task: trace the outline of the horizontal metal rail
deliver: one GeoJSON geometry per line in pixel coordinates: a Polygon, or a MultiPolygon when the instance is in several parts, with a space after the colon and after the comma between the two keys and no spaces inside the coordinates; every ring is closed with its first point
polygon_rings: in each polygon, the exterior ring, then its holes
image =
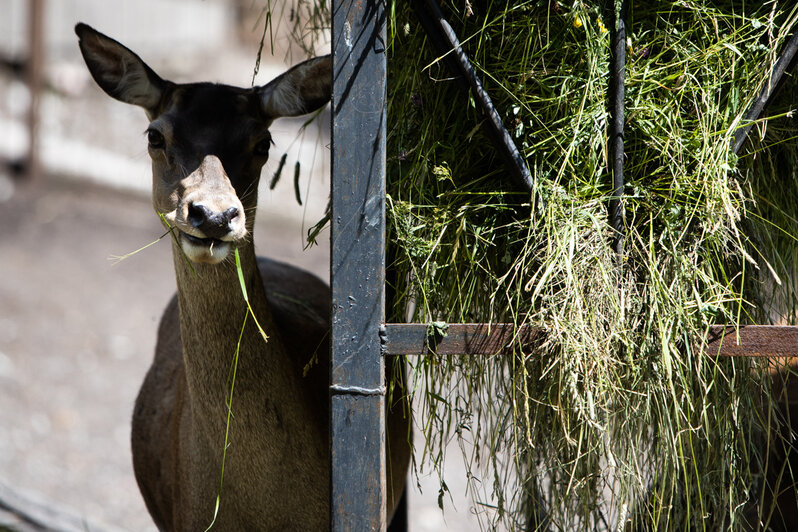
{"type": "MultiPolygon", "coordinates": [[[[526,326],[517,327],[510,323],[488,324],[449,324],[443,333],[437,334],[425,324],[385,324],[383,347],[385,355],[494,355],[506,352],[514,345],[528,345],[544,338],[546,332],[541,328],[526,326]]],[[[710,327],[705,339],[705,353],[712,356],[787,357],[798,357],[798,326],[745,325],[738,327],[717,325],[710,327]]]]}

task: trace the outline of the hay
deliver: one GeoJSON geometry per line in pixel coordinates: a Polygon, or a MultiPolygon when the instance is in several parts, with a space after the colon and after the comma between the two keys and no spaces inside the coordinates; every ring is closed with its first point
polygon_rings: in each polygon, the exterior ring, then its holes
{"type": "Polygon", "coordinates": [[[394,315],[421,322],[508,321],[545,328],[548,340],[530,351],[490,359],[427,357],[412,361],[425,409],[417,414],[427,442],[424,456],[439,465],[447,441],[455,435],[478,446],[467,455],[474,497],[486,507],[487,526],[523,527],[534,506],[553,529],[616,529],[628,519],[660,529],[741,527],[750,501],[761,485],[764,451],[759,442],[768,422],[767,386],[762,385],[760,361],[710,359],[694,346],[711,324],[761,322],[772,313],[794,318],[795,204],[776,207],[762,198],[779,181],[794,179],[795,142],[766,141],[738,160],[731,150],[734,132],[797,20],[792,7],[724,2],[644,2],[630,7],[627,77],[625,248],[621,263],[609,247],[613,234],[606,217],[612,182],[606,152],[610,18],[600,5],[586,2],[460,2],[442,6],[533,172],[546,207],[535,213],[528,194],[513,192],[505,169],[480,127],[481,119],[468,95],[451,81],[407,4],[393,3],[390,20],[388,169],[390,266],[394,271],[394,315]],[[772,311],[758,303],[765,300],[779,302],[772,311]]]}
{"type": "MultiPolygon", "coordinates": [[[[798,129],[792,118],[794,81],[760,120],[739,157],[732,152],[734,134],[798,20],[793,4],[696,0],[631,2],[627,30],[624,245],[621,257],[610,248],[615,236],[606,215],[613,194],[607,149],[610,26],[615,2],[489,1],[452,0],[441,5],[528,165],[543,203],[534,206],[529,193],[517,191],[483,131],[481,115],[433,51],[408,2],[389,2],[388,159],[388,234],[389,320],[429,323],[504,322],[541,327],[547,332],[545,342],[492,358],[427,356],[409,360],[417,400],[416,427],[424,434],[425,448],[415,450],[417,464],[441,471],[448,442],[460,441],[472,496],[487,528],[573,530],[662,529],[739,529],[780,519],[770,508],[758,508],[770,447],[784,444],[771,437],[782,423],[771,400],[767,362],[750,359],[717,359],[702,353],[701,341],[710,325],[798,321],[797,200],[798,129]]],[[[314,11],[302,0],[310,27],[321,27],[327,1],[314,11]]]]}

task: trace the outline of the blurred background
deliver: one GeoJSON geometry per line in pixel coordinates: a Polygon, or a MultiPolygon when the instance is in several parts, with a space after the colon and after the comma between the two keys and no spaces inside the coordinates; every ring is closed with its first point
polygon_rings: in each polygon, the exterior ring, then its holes
{"type": "MultiPolygon", "coordinates": [[[[163,77],[178,82],[215,81],[242,86],[264,83],[307,55],[288,35],[296,29],[299,0],[273,0],[0,0],[0,353],[0,529],[27,530],[12,512],[3,513],[3,504],[36,509],[38,519],[54,530],[154,530],[133,478],[129,447],[130,416],[136,393],[151,360],[158,318],[175,289],[170,245],[163,241],[121,261],[114,260],[158,239],[164,231],[149,204],[150,174],[145,135],[147,121],[143,110],[111,100],[94,85],[79,54],[73,26],[82,20],[130,47],[163,77]],[[265,5],[273,9],[257,75],[253,77],[266,22],[265,5]]],[[[303,119],[279,119],[271,129],[276,145],[263,172],[255,240],[258,252],[299,265],[327,280],[329,276],[328,233],[323,231],[316,246],[306,246],[307,230],[323,217],[329,194],[329,115],[302,130],[303,119]],[[283,153],[288,153],[284,173],[273,190],[268,187],[283,153]],[[299,185],[294,187],[294,163],[300,162],[299,185]]],[[[438,510],[438,478],[423,475],[411,478],[411,530],[468,530],[478,528],[465,496],[465,474],[454,472],[445,478],[452,497],[444,496],[445,513],[438,510]]],[[[315,46],[318,54],[330,51],[324,31],[315,46]]]]}

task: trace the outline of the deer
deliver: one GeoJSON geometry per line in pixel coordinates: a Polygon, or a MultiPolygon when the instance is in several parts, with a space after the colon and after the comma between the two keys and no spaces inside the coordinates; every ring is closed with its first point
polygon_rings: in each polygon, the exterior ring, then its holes
{"type": "MultiPolygon", "coordinates": [[[[330,56],[312,58],[296,65],[262,87],[241,88],[209,82],[181,84],[163,79],[126,46],[81,22],[75,28],[83,58],[93,79],[111,98],[143,108],[149,121],[146,136],[152,167],[152,205],[170,232],[177,289],[159,323],[154,357],[135,402],[131,435],[134,474],[147,508],[159,530],[202,531],[212,524],[216,530],[328,531],[330,513],[329,402],[330,290],[326,283],[299,268],[256,255],[253,240],[259,178],[273,141],[268,128],[276,118],[304,115],[319,110],[331,100],[332,70],[330,56]],[[224,449],[232,359],[238,353],[228,449],[224,449]],[[253,311],[248,311],[241,284],[253,311]]],[[[394,404],[386,404],[387,510],[389,520],[402,495],[410,458],[406,396],[398,392],[394,404]]]]}

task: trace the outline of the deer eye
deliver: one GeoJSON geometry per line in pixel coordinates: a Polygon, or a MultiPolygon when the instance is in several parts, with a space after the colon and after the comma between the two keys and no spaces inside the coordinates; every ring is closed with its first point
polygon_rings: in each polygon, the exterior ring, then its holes
{"type": "Polygon", "coordinates": [[[270,136],[257,142],[254,147],[253,152],[256,156],[263,157],[267,157],[269,153],[269,150],[273,142],[270,136]]]}
{"type": "Polygon", "coordinates": [[[150,148],[159,149],[165,147],[165,141],[164,137],[161,133],[154,129],[147,129],[147,137],[150,148]]]}

